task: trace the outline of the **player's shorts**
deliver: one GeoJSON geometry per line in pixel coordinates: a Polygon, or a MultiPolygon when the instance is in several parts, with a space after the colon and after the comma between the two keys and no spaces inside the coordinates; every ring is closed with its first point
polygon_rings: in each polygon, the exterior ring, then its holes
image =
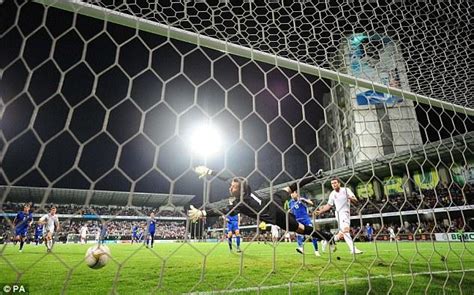
{"type": "Polygon", "coordinates": [[[274,238],[279,238],[279,230],[275,228],[272,227],[271,234],[273,239],[274,238]]]}
{"type": "Polygon", "coordinates": [[[42,232],[41,234],[36,234],[34,235],[34,239],[37,240],[43,237],[43,236],[42,232]]]}
{"type": "Polygon", "coordinates": [[[238,230],[239,230],[238,222],[236,221],[231,221],[233,222],[228,222],[227,225],[227,231],[230,232],[234,232],[238,230]]]}
{"type": "Polygon", "coordinates": [[[297,219],[297,222],[303,224],[305,226],[309,226],[313,227],[312,222],[313,221],[309,218],[304,218],[306,219],[297,219]]]}
{"type": "Polygon", "coordinates": [[[29,228],[25,228],[21,227],[20,228],[16,228],[15,231],[16,236],[21,236],[25,237],[27,235],[28,229],[29,228]]]}
{"type": "Polygon", "coordinates": [[[148,234],[150,236],[155,236],[155,231],[149,231],[148,234]]]}
{"type": "Polygon", "coordinates": [[[54,233],[54,226],[50,227],[46,225],[44,228],[44,232],[47,233],[55,234],[54,233]]]}
{"type": "Polygon", "coordinates": [[[342,231],[346,228],[350,228],[350,212],[348,211],[339,211],[341,212],[336,212],[336,218],[338,222],[340,232],[341,231],[342,231]]]}

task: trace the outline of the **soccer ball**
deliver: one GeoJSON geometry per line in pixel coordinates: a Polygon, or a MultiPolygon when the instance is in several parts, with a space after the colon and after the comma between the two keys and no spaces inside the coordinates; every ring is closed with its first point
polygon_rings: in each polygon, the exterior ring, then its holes
{"type": "Polygon", "coordinates": [[[99,269],[105,266],[109,260],[111,256],[110,255],[110,250],[107,246],[103,245],[96,245],[91,247],[86,251],[85,260],[86,263],[90,268],[95,269],[99,269]]]}
{"type": "Polygon", "coordinates": [[[259,225],[260,230],[264,231],[265,229],[266,231],[267,225],[263,220],[259,225]]]}

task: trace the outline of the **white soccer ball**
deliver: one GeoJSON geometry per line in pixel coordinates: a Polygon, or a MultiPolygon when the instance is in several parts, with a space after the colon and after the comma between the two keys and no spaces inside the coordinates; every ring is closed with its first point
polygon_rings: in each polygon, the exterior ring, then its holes
{"type": "Polygon", "coordinates": [[[96,245],[91,247],[86,251],[85,260],[86,263],[90,268],[95,269],[99,269],[105,266],[108,262],[111,257],[110,252],[110,250],[107,246],[103,245],[96,245]]]}

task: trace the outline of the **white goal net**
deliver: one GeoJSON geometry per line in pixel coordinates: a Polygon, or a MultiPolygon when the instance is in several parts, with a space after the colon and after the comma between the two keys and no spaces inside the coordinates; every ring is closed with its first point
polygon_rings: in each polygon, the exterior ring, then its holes
{"type": "Polygon", "coordinates": [[[0,244],[1,285],[26,284],[32,293],[191,293],[196,292],[277,293],[469,293],[474,269],[474,142],[473,63],[470,51],[473,4],[469,1],[245,1],[217,0],[100,1],[15,0],[1,1],[0,44],[0,244]],[[284,187],[308,177],[315,177],[308,185],[296,187],[298,196],[312,201],[306,210],[315,229],[335,236],[337,252],[323,251],[323,241],[300,236],[290,229],[289,218],[298,214],[289,197],[281,203],[275,199],[284,187]],[[82,260],[87,247],[81,244],[81,231],[86,237],[85,241],[109,244],[113,256],[108,266],[100,270],[88,270],[82,260]],[[244,200],[228,210],[229,183],[221,180],[224,175],[247,180],[256,201],[271,200],[261,208],[244,200]],[[348,231],[342,230],[340,210],[330,198],[334,176],[359,199],[347,215],[348,231]],[[37,222],[55,206],[60,222],[54,233],[54,250],[46,252],[43,241],[48,229],[37,222]],[[261,223],[273,205],[286,214],[280,229],[261,223]],[[46,273],[44,289],[36,289],[34,280],[42,265],[55,265],[46,273]],[[187,215],[191,206],[208,211],[195,222],[187,215]],[[29,204],[32,221],[24,230],[21,220],[29,216],[22,206],[29,204]],[[101,271],[109,280],[105,283],[91,279],[94,271],[101,271]],[[213,170],[206,175],[195,175],[197,165],[213,170]],[[333,208],[317,216],[310,214],[330,203],[333,208]],[[228,219],[240,212],[238,222],[228,219]],[[239,225],[237,234],[231,223],[239,225]],[[80,287],[87,278],[88,286],[80,287]]]}

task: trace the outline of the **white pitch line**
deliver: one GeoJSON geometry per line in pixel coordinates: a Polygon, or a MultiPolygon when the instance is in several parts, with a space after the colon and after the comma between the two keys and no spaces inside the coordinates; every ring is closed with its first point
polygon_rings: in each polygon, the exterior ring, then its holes
{"type": "MultiPolygon", "coordinates": [[[[345,280],[325,280],[309,282],[296,282],[284,284],[267,286],[255,287],[242,288],[226,290],[221,290],[209,292],[199,292],[185,293],[191,295],[208,295],[215,294],[234,293],[238,292],[259,291],[275,289],[287,288],[291,285],[292,286],[301,286],[316,285],[317,283],[326,284],[342,283],[346,281],[352,281],[367,280],[367,277],[352,277],[345,280]]],[[[392,278],[395,277],[403,277],[423,275],[430,275],[450,273],[458,273],[473,272],[474,269],[466,269],[464,270],[439,271],[412,273],[395,274],[390,276],[384,275],[371,276],[370,279],[392,278]]]]}

